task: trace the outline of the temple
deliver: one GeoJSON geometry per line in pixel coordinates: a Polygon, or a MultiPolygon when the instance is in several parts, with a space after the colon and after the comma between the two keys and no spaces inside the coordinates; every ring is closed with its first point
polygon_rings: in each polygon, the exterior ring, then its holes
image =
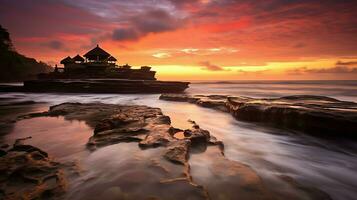
{"type": "Polygon", "coordinates": [[[83,55],[84,56],[77,55],[72,58],[69,56],[59,62],[65,67],[61,68],[56,66],[54,72],[46,74],[39,74],[38,77],[40,79],[66,79],[99,78],[113,78],[120,79],[143,80],[156,80],[155,75],[156,71],[151,71],[151,67],[143,66],[138,69],[134,69],[129,65],[127,64],[120,66],[116,64],[117,59],[101,48],[97,44],[97,46],[83,55]]]}
{"type": "Polygon", "coordinates": [[[77,93],[110,93],[127,94],[178,93],[182,92],[189,87],[190,82],[170,81],[162,81],[156,80],[155,76],[156,72],[151,70],[151,67],[147,66],[141,66],[140,68],[134,69],[128,64],[122,65],[116,65],[117,59],[97,45],[97,46],[83,55],[83,57],[78,54],[72,57],[68,56],[60,61],[63,67],[59,67],[56,65],[53,72],[38,74],[38,80],[25,80],[23,86],[9,86],[0,88],[0,92],[54,92],[77,93]]]}

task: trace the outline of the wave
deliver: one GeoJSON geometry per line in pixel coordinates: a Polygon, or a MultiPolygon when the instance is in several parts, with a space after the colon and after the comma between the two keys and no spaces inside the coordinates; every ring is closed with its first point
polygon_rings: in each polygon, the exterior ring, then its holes
{"type": "Polygon", "coordinates": [[[265,80],[232,80],[224,81],[220,80],[204,81],[199,81],[195,80],[197,81],[190,81],[192,85],[193,84],[283,84],[287,85],[294,84],[301,84],[322,85],[340,85],[353,86],[357,86],[357,80],[281,80],[277,81],[265,80]]]}

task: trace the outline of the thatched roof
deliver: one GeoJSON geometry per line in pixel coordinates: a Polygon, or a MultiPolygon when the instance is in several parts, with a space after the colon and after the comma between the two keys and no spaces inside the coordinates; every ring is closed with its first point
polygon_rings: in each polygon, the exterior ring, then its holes
{"type": "Polygon", "coordinates": [[[73,56],[73,61],[77,61],[84,62],[84,58],[77,54],[74,58],[73,56]]]}
{"type": "Polygon", "coordinates": [[[108,57],[111,55],[104,50],[99,47],[99,45],[96,46],[96,47],[85,54],[84,53],[84,57],[99,56],[104,57],[108,57]]]}
{"type": "Polygon", "coordinates": [[[60,65],[61,64],[71,63],[74,62],[72,58],[68,56],[69,57],[67,57],[60,61],[60,65]]]}
{"type": "Polygon", "coordinates": [[[117,61],[117,59],[115,57],[111,56],[106,60],[109,61],[117,61]]]}

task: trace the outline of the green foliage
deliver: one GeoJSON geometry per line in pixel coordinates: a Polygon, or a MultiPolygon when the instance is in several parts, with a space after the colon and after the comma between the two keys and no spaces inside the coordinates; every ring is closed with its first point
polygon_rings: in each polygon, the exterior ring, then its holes
{"type": "Polygon", "coordinates": [[[0,25],[0,71],[1,69],[0,78],[0,82],[19,81],[35,78],[38,73],[51,72],[52,68],[46,64],[42,62],[37,62],[35,59],[26,57],[26,56],[20,54],[15,51],[11,41],[10,35],[7,30],[0,25]]]}

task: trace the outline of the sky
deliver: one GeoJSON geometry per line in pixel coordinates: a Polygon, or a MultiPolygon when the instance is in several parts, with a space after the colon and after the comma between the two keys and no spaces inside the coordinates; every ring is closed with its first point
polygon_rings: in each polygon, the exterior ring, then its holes
{"type": "Polygon", "coordinates": [[[328,80],[357,79],[357,0],[351,0],[153,0],[26,0],[0,0],[0,24],[10,32],[16,50],[25,55],[48,63],[52,65],[59,64],[60,60],[68,56],[83,55],[98,44],[112,55],[118,59],[117,65],[129,64],[135,67],[150,66],[157,71],[157,78],[164,80],[317,80],[324,79],[328,80]]]}

